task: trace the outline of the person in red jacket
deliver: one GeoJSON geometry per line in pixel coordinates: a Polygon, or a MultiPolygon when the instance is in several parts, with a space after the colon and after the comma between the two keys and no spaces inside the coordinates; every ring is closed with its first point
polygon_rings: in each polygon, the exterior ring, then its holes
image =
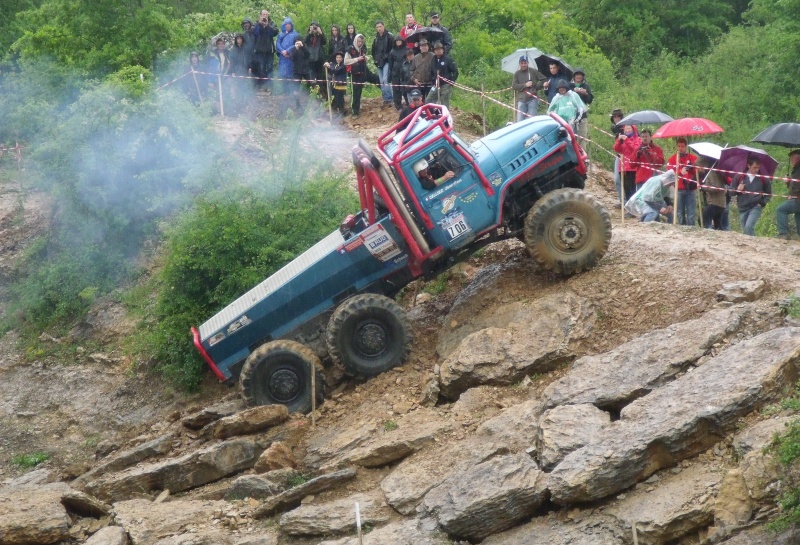
{"type": "Polygon", "coordinates": [[[649,129],[645,129],[640,132],[641,143],[636,152],[635,161],[637,167],[635,179],[637,192],[649,178],[656,175],[655,169],[664,165],[665,161],[664,156],[663,149],[652,141],[652,134],[649,129]]]}
{"type": "Polygon", "coordinates": [[[413,15],[409,13],[405,17],[406,24],[399,30],[399,34],[406,42],[407,47],[413,49],[416,43],[407,41],[408,35],[419,28],[419,25],[417,24],[413,15]]]}
{"type": "Polygon", "coordinates": [[[617,138],[613,147],[614,151],[621,154],[622,158],[620,166],[622,173],[622,184],[623,194],[622,202],[625,203],[636,192],[636,172],[637,168],[635,162],[636,153],[641,144],[636,127],[631,125],[625,125],[622,132],[617,138]]]}
{"type": "Polygon", "coordinates": [[[698,185],[696,181],[694,166],[697,160],[697,156],[688,152],[688,142],[686,138],[680,137],[676,139],[677,153],[669,158],[668,165],[672,171],[677,169],[678,181],[678,199],[676,204],[677,212],[677,224],[693,226],[696,224],[697,192],[698,185]]]}

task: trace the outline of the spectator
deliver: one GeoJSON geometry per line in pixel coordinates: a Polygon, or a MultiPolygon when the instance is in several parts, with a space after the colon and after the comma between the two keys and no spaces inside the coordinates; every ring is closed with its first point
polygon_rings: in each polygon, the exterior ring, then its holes
{"type": "Polygon", "coordinates": [[[255,67],[254,73],[257,77],[256,86],[269,88],[272,84],[269,80],[272,76],[274,65],[274,59],[275,51],[274,40],[278,33],[277,25],[271,20],[268,10],[261,10],[259,20],[253,31],[254,47],[254,52],[253,63],[255,67]]]}
{"type": "Polygon", "coordinates": [[[416,22],[413,15],[409,13],[410,14],[406,14],[405,19],[406,24],[399,30],[399,34],[406,42],[406,46],[413,49],[415,46],[413,42],[409,42],[407,38],[409,34],[410,34],[419,28],[419,26],[416,22]]]}
{"type": "Polygon", "coordinates": [[[238,101],[242,101],[246,98],[247,90],[249,87],[249,83],[246,78],[250,73],[250,62],[251,56],[247,52],[243,35],[237,33],[234,38],[234,44],[229,53],[231,66],[230,71],[231,76],[237,76],[233,79],[232,86],[232,90],[233,98],[238,101]]]}
{"type": "Polygon", "coordinates": [[[305,44],[309,57],[309,78],[312,82],[312,86],[318,86],[323,100],[327,100],[327,87],[321,84],[324,80],[323,66],[325,59],[325,52],[326,38],[317,21],[312,21],[307,35],[305,39],[305,44]]]}
{"type": "Polygon", "coordinates": [[[703,185],[708,188],[703,190],[706,196],[707,203],[703,211],[703,224],[705,228],[719,230],[723,230],[723,216],[726,207],[727,185],[725,178],[720,172],[710,169],[715,165],[716,161],[704,156],[700,156],[695,163],[703,185]]]}
{"type": "Polygon", "coordinates": [[[517,109],[516,118],[517,122],[522,121],[530,117],[537,115],[540,103],[540,99],[536,96],[536,92],[544,87],[543,85],[547,78],[537,70],[529,67],[528,57],[522,55],[519,59],[519,69],[514,73],[512,81],[512,86],[516,94],[516,103],[517,109]]]}
{"type": "Polygon", "coordinates": [[[343,55],[347,48],[348,45],[345,37],[341,33],[339,25],[331,25],[331,34],[328,43],[328,60],[331,62],[335,62],[335,54],[341,52],[343,55]]]}
{"type": "Polygon", "coordinates": [[[440,16],[438,12],[433,12],[430,16],[430,27],[442,31],[442,36],[438,38],[438,41],[442,43],[444,47],[444,54],[449,55],[452,45],[452,39],[448,29],[440,24],[440,16]]]}
{"type": "Polygon", "coordinates": [[[448,55],[446,55],[444,45],[439,41],[434,44],[434,56],[432,68],[431,80],[434,84],[429,93],[426,100],[427,103],[435,103],[443,105],[449,108],[450,104],[450,98],[453,86],[452,84],[439,79],[440,77],[452,82],[456,81],[459,74],[457,66],[454,60],[448,55]]]}
{"type": "Polygon", "coordinates": [[[663,166],[665,161],[664,156],[663,149],[652,141],[652,132],[648,129],[643,129],[640,134],[641,143],[639,147],[636,151],[634,160],[637,166],[635,180],[637,190],[651,177],[657,174],[654,170],[663,166]]]}
{"type": "Polygon", "coordinates": [[[740,220],[743,231],[746,235],[755,236],[755,227],[765,207],[771,198],[771,184],[769,180],[758,175],[761,166],[759,159],[755,156],[750,156],[747,161],[747,172],[734,175],[733,185],[737,194],[737,205],[739,210],[740,220]]]}
{"type": "Polygon", "coordinates": [[[302,106],[300,96],[303,82],[310,84],[311,76],[310,53],[303,40],[298,39],[293,46],[287,50],[290,56],[292,63],[292,79],[291,83],[292,93],[295,99],[296,110],[299,111],[302,106]]]}
{"type": "Polygon", "coordinates": [[[357,117],[360,113],[360,102],[365,82],[367,81],[367,69],[365,40],[363,35],[359,34],[355,37],[354,43],[350,48],[344,59],[344,64],[350,67],[350,72],[353,86],[352,97],[352,115],[357,117]]]}
{"type": "Polygon", "coordinates": [[[676,181],[675,172],[670,170],[665,173],[651,177],[641,187],[625,204],[625,211],[639,218],[641,222],[650,222],[657,221],[662,214],[667,217],[667,223],[671,222],[672,209],[670,196],[671,192],[670,188],[676,181]]]}
{"type": "Polygon", "coordinates": [[[421,92],[423,97],[426,97],[431,87],[431,77],[434,54],[430,52],[430,45],[427,40],[423,38],[419,42],[420,53],[415,56],[411,68],[411,77],[413,82],[421,92]]]}
{"type": "MultiPolygon", "coordinates": [[[[293,73],[293,69],[290,51],[297,41],[301,39],[299,33],[294,30],[293,24],[291,18],[287,16],[281,26],[281,31],[277,38],[276,47],[279,57],[279,77],[285,80],[291,80],[293,73]]],[[[295,89],[291,81],[284,81],[284,89],[295,89]]]]}
{"type": "Polygon", "coordinates": [[[388,65],[389,63],[390,81],[392,85],[393,101],[394,106],[397,111],[401,110],[405,93],[405,88],[406,80],[404,76],[403,67],[406,51],[413,51],[406,48],[405,41],[400,35],[394,36],[394,44],[389,56],[388,65]]]}
{"type": "Polygon", "coordinates": [[[551,61],[549,64],[549,74],[547,80],[544,82],[543,87],[546,91],[547,101],[551,103],[553,99],[558,92],[558,89],[553,84],[559,80],[568,80],[566,73],[560,63],[556,61],[551,61]]]}
{"type": "Polygon", "coordinates": [[[347,87],[347,72],[344,63],[344,54],[340,51],[334,54],[334,63],[326,62],[324,66],[330,71],[332,80],[332,97],[333,95],[332,108],[339,116],[344,114],[344,98],[347,87]]]}
{"type": "Polygon", "coordinates": [[[593,94],[589,85],[585,80],[585,73],[583,68],[577,68],[573,74],[573,79],[571,85],[571,90],[577,94],[584,104],[584,114],[580,119],[577,126],[577,131],[580,136],[588,138],[588,109],[593,100],[593,94]]]}
{"type": "Polygon", "coordinates": [[[620,165],[621,174],[622,196],[622,201],[625,202],[636,192],[636,174],[635,155],[641,144],[641,141],[637,133],[636,127],[626,124],[623,128],[623,133],[619,135],[614,145],[613,150],[622,155],[622,161],[620,165]]]}
{"type": "Polygon", "coordinates": [[[392,90],[390,82],[389,63],[389,57],[392,47],[393,38],[391,34],[386,31],[383,21],[376,21],[376,35],[373,42],[371,50],[373,60],[377,68],[383,102],[384,106],[392,104],[392,90]]]}
{"type": "Polygon", "coordinates": [[[192,51],[189,56],[189,60],[188,71],[192,72],[191,78],[184,78],[184,93],[189,97],[190,101],[196,104],[202,101],[203,94],[198,77],[194,72],[198,72],[201,71],[200,60],[198,53],[194,51],[192,51]]]}
{"type": "Polygon", "coordinates": [[[255,64],[255,30],[252,21],[248,18],[244,18],[241,23],[243,40],[244,42],[244,49],[247,54],[247,62],[248,74],[251,73],[256,76],[258,68],[255,64]]]}
{"type": "MultiPolygon", "coordinates": [[[[612,111],[610,118],[612,124],[610,131],[614,136],[615,138],[622,134],[623,128],[618,124],[624,117],[624,112],[618,108],[612,111]]],[[[625,202],[622,198],[621,173],[619,156],[616,156],[614,163],[614,181],[616,190],[621,203],[625,202]]]]}
{"type": "Polygon", "coordinates": [[[421,92],[417,89],[413,89],[408,94],[408,103],[401,111],[399,115],[398,122],[403,122],[405,119],[405,123],[403,123],[397,127],[396,132],[398,133],[405,129],[410,121],[410,115],[423,104],[423,98],[421,92]]]}
{"type": "Polygon", "coordinates": [[[569,84],[564,78],[553,83],[558,92],[552,100],[547,112],[553,112],[557,114],[568,123],[574,126],[583,115],[585,111],[585,106],[577,94],[569,89],[569,84]]]}
{"type": "Polygon", "coordinates": [[[354,24],[350,23],[346,25],[346,30],[345,39],[347,48],[349,51],[349,47],[355,44],[355,39],[357,35],[356,30],[354,24]]]}
{"type": "Polygon", "coordinates": [[[435,179],[428,171],[428,162],[424,159],[419,159],[413,166],[414,173],[415,171],[422,187],[427,190],[431,190],[448,180],[452,179],[455,175],[453,171],[446,171],[442,177],[435,179]]]}
{"type": "Polygon", "coordinates": [[[790,176],[794,181],[787,181],[789,199],[777,207],[776,212],[776,216],[778,232],[778,237],[787,240],[790,238],[789,231],[789,215],[794,215],[796,233],[800,236],[800,149],[794,149],[789,154],[790,164],[792,168],[790,176]]]}
{"type": "Polygon", "coordinates": [[[679,137],[676,141],[677,153],[669,158],[668,163],[669,167],[674,170],[679,164],[678,181],[677,222],[680,225],[687,225],[692,226],[696,225],[697,193],[697,184],[695,180],[695,172],[694,165],[698,156],[688,152],[688,144],[687,139],[683,137],[679,137]]]}
{"type": "Polygon", "coordinates": [[[412,67],[415,56],[414,50],[406,48],[405,59],[402,65],[403,83],[403,96],[407,105],[410,103],[409,96],[410,91],[414,86],[412,78],[412,67]]]}

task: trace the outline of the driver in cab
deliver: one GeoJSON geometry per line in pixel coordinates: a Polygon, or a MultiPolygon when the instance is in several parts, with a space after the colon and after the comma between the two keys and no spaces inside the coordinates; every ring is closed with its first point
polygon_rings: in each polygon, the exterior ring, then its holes
{"type": "Polygon", "coordinates": [[[444,171],[444,173],[437,177],[429,171],[429,165],[426,159],[421,159],[413,165],[413,169],[417,176],[423,188],[427,190],[431,190],[454,177],[455,173],[451,170],[444,171]]]}

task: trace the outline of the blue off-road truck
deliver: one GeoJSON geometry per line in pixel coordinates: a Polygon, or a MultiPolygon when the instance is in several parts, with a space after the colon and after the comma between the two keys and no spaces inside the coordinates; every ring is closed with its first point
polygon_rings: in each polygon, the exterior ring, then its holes
{"type": "Polygon", "coordinates": [[[361,211],[346,218],[336,230],[192,331],[195,345],[220,381],[239,380],[244,398],[253,405],[282,403],[292,411],[309,412],[312,399],[312,375],[316,383],[316,402],[323,401],[322,361],[332,360],[351,375],[362,378],[374,376],[404,362],[410,353],[412,332],[403,310],[391,297],[417,277],[432,278],[490,243],[513,237],[523,240],[536,262],[557,274],[570,275],[593,267],[606,252],[612,235],[609,212],[591,195],[583,191],[586,174],[586,156],[569,125],[556,115],[534,117],[501,129],[468,145],[453,132],[453,122],[446,107],[425,104],[378,139],[377,154],[361,140],[351,153],[357,174],[361,211]]]}

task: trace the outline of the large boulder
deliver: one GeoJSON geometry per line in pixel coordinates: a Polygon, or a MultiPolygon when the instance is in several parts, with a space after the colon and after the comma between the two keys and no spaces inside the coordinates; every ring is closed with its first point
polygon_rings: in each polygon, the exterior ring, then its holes
{"type": "Polygon", "coordinates": [[[118,453],[109,459],[104,461],[87,472],[75,479],[71,484],[75,487],[80,488],[84,487],[87,483],[99,476],[109,473],[120,471],[147,459],[165,454],[171,450],[175,437],[175,433],[167,433],[156,438],[131,448],[118,453]]]}
{"type": "Polygon", "coordinates": [[[749,528],[724,541],[720,542],[719,545],[763,545],[767,544],[774,545],[795,545],[800,542],[800,529],[796,528],[791,528],[777,533],[769,528],[762,526],[749,528]]]}
{"type": "Polygon", "coordinates": [[[205,426],[201,431],[201,435],[218,439],[224,439],[235,436],[257,433],[282,423],[288,419],[289,413],[286,405],[275,404],[271,405],[263,405],[250,408],[226,417],[221,418],[205,426]]]}
{"type": "Polygon", "coordinates": [[[570,512],[567,519],[562,513],[535,518],[530,522],[516,528],[489,537],[483,541],[482,545],[597,545],[629,545],[631,533],[623,533],[614,519],[603,515],[590,514],[586,512],[570,512]]]}
{"type": "Polygon", "coordinates": [[[61,502],[62,496],[70,490],[68,486],[62,483],[54,483],[43,485],[28,485],[0,488],[0,542],[4,545],[45,545],[59,542],[69,538],[69,530],[72,524],[66,509],[61,502]]]}
{"type": "Polygon", "coordinates": [[[771,443],[776,436],[785,434],[788,430],[787,426],[798,419],[798,416],[776,416],[758,422],[748,427],[740,432],[734,437],[733,446],[737,454],[740,458],[745,456],[751,452],[761,450],[766,446],[771,443]]]}
{"type": "Polygon", "coordinates": [[[185,417],[181,422],[187,429],[198,430],[211,423],[221,418],[231,416],[244,408],[244,402],[240,399],[233,400],[220,403],[202,409],[185,417]]]}
{"type": "Polygon", "coordinates": [[[539,429],[538,425],[539,417],[542,413],[543,401],[538,398],[533,398],[504,409],[500,414],[483,422],[476,430],[476,436],[486,437],[495,442],[502,444],[515,451],[526,451],[535,444],[539,429]]]}
{"type": "Polygon", "coordinates": [[[463,474],[471,467],[498,454],[507,454],[508,450],[497,443],[479,439],[459,442],[418,453],[404,460],[381,482],[381,488],[389,505],[405,516],[413,513],[425,495],[434,487],[438,485],[449,475],[463,474]]]}
{"type": "Polygon", "coordinates": [[[262,518],[267,517],[279,512],[294,508],[299,505],[304,497],[322,492],[354,478],[356,475],[356,470],[352,468],[348,468],[319,476],[285,491],[264,501],[253,513],[253,518],[262,518]]]}
{"type": "Polygon", "coordinates": [[[557,406],[543,413],[539,420],[536,448],[537,455],[540,467],[547,471],[551,470],[569,453],[593,441],[603,429],[611,423],[611,416],[607,413],[590,404],[557,406]]]}
{"type": "Polygon", "coordinates": [[[128,545],[129,541],[128,536],[124,529],[118,526],[106,526],[95,533],[86,541],[84,545],[128,545]]]}
{"type": "Polygon", "coordinates": [[[325,503],[318,504],[314,503],[304,504],[297,508],[282,515],[279,520],[280,529],[286,534],[295,536],[312,535],[331,535],[356,532],[355,504],[358,503],[362,525],[368,524],[373,527],[388,522],[392,510],[383,501],[382,495],[378,492],[370,494],[359,494],[325,503]]]}
{"type": "Polygon", "coordinates": [[[267,472],[262,474],[251,474],[238,477],[227,491],[224,496],[226,500],[231,500],[247,498],[263,499],[278,495],[291,487],[289,483],[291,478],[297,475],[296,471],[287,468],[267,472]]]}
{"type": "Polygon", "coordinates": [[[598,407],[618,410],[632,401],[673,380],[677,374],[684,371],[719,344],[739,330],[743,320],[751,311],[749,305],[707,312],[701,318],[672,325],[666,328],[652,331],[623,344],[608,352],[582,357],[573,364],[568,373],[548,386],[544,392],[545,404],[547,408],[565,404],[591,403],[598,407]]]}
{"type": "MultiPolygon", "coordinates": [[[[363,545],[452,545],[451,541],[433,528],[427,528],[417,519],[408,519],[392,523],[372,531],[363,535],[363,545]]],[[[356,537],[346,537],[340,539],[323,541],[318,545],[362,545],[356,537]]]]}
{"type": "Polygon", "coordinates": [[[263,449],[257,442],[251,439],[240,438],[218,443],[182,456],[155,463],[140,465],[121,472],[105,475],[85,485],[85,489],[101,498],[116,501],[129,498],[136,494],[147,493],[169,489],[172,493],[193,488],[209,483],[252,467],[263,449]]]}
{"type": "Polygon", "coordinates": [[[598,500],[633,485],[661,468],[669,467],[704,450],[721,440],[735,425],[738,418],[779,397],[785,387],[796,382],[800,357],[800,328],[779,328],[739,343],[678,379],[635,401],[623,409],[620,420],[605,428],[594,441],[568,455],[550,474],[550,489],[554,503],[565,505],[598,500]]]}
{"type": "Polygon", "coordinates": [[[441,364],[439,376],[441,390],[444,395],[452,398],[471,387],[482,384],[492,384],[505,385],[513,383],[529,373],[545,372],[575,358],[573,343],[588,336],[594,325],[596,314],[590,302],[572,293],[553,294],[531,302],[509,304],[503,307],[497,320],[493,320],[485,328],[472,333],[461,341],[456,349],[441,364]]]}
{"type": "Polygon", "coordinates": [[[436,518],[441,526],[448,534],[472,540],[479,540],[508,528],[531,515],[547,498],[547,479],[529,456],[523,453],[497,456],[475,465],[466,471],[452,474],[426,495],[421,507],[423,512],[436,518]]]}
{"type": "Polygon", "coordinates": [[[651,477],[652,482],[646,484],[627,494],[625,498],[604,510],[605,514],[617,519],[622,533],[630,535],[632,531],[632,525],[636,524],[638,540],[641,545],[658,545],[675,541],[710,525],[714,518],[713,510],[716,494],[723,476],[707,464],[695,464],[675,474],[669,472],[651,477]]]}
{"type": "Polygon", "coordinates": [[[379,426],[375,423],[369,424],[358,423],[333,429],[327,433],[317,436],[310,442],[305,462],[307,466],[327,469],[352,465],[367,467],[379,467],[402,459],[432,443],[437,435],[452,429],[452,425],[431,409],[420,409],[393,421],[391,425],[379,426]]]}

